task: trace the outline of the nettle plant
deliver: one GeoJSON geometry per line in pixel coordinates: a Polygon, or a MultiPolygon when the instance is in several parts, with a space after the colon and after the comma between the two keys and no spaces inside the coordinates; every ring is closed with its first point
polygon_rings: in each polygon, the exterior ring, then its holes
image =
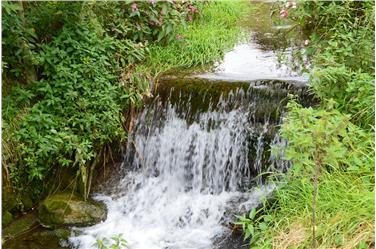
{"type": "Polygon", "coordinates": [[[315,168],[318,164],[321,166],[320,170],[329,172],[334,171],[341,171],[362,175],[374,171],[373,146],[374,148],[374,132],[368,132],[351,123],[350,116],[340,113],[336,108],[336,104],[332,99],[326,103],[327,109],[302,108],[299,104],[294,101],[290,101],[288,105],[288,113],[284,120],[284,124],[281,128],[281,133],[283,137],[289,140],[289,144],[286,150],[285,158],[292,161],[294,167],[290,169],[291,176],[301,177],[302,175],[311,176],[315,168]]]}

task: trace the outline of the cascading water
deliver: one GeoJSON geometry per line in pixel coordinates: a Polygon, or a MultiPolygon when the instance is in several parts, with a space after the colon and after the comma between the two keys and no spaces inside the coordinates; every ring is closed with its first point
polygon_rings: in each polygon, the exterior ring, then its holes
{"type": "MultiPolygon", "coordinates": [[[[105,221],[92,227],[74,228],[68,244],[64,242],[59,244],[60,236],[45,228],[39,228],[12,241],[13,245],[5,243],[2,247],[17,248],[31,248],[31,244],[36,244],[36,248],[58,248],[75,247],[80,249],[99,248],[95,245],[96,239],[109,238],[122,233],[130,249],[241,249],[242,238],[232,238],[229,223],[234,221],[236,214],[243,214],[259,204],[261,199],[273,190],[275,186],[267,184],[264,176],[257,176],[266,172],[277,171],[285,172],[289,167],[289,162],[282,160],[283,149],[274,155],[270,155],[271,144],[285,146],[287,142],[278,135],[278,125],[288,92],[298,93],[304,105],[311,105],[311,99],[305,90],[307,77],[296,72],[291,68],[280,64],[275,51],[287,58],[293,58],[290,54],[297,49],[303,49],[304,34],[291,29],[290,23],[274,26],[272,18],[270,1],[263,2],[251,1],[256,11],[251,14],[245,28],[250,31],[250,38],[247,42],[236,45],[232,51],[225,53],[224,58],[213,71],[171,79],[164,77],[163,83],[157,86],[159,95],[150,102],[139,115],[133,130],[129,136],[128,143],[122,164],[122,173],[109,179],[114,185],[105,185],[102,194],[96,194],[94,198],[102,201],[107,205],[108,215],[105,221]]],[[[300,68],[299,62],[295,67],[300,68]]]]}
{"type": "Polygon", "coordinates": [[[124,173],[116,186],[106,190],[106,194],[98,194],[95,198],[106,203],[108,210],[107,220],[92,227],[74,229],[77,234],[69,239],[70,244],[82,249],[95,248],[94,243],[97,238],[110,237],[122,233],[131,249],[222,249],[239,248],[220,241],[231,233],[231,228],[228,224],[235,219],[235,214],[242,214],[259,205],[261,199],[273,190],[274,186],[266,183],[265,177],[259,175],[271,170],[286,171],[289,166],[288,162],[281,160],[282,150],[278,154],[270,155],[271,144],[285,145],[286,141],[280,138],[277,130],[283,108],[287,101],[287,94],[293,92],[305,99],[306,77],[295,72],[289,67],[280,65],[273,50],[301,42],[300,34],[291,37],[285,36],[283,31],[287,26],[274,27],[270,18],[270,3],[253,3],[260,9],[256,19],[250,18],[251,39],[245,44],[240,44],[231,51],[225,54],[224,59],[212,72],[175,78],[171,76],[164,77],[163,82],[157,86],[158,94],[144,109],[139,115],[133,130],[129,137],[123,164],[124,173]]]}
{"type": "Polygon", "coordinates": [[[262,182],[256,176],[262,169],[268,149],[264,148],[274,136],[274,124],[270,110],[262,112],[258,106],[263,98],[270,109],[272,98],[275,105],[280,104],[281,98],[262,97],[251,88],[245,92],[240,88],[235,91],[220,97],[218,101],[211,101],[207,109],[191,111],[190,107],[193,96],[185,97],[179,94],[179,101],[174,103],[172,95],[164,99],[157,96],[139,115],[134,129],[129,138],[124,163],[125,175],[111,195],[96,195],[96,199],[106,203],[108,210],[107,220],[100,224],[86,228],[77,228],[78,236],[70,238],[69,242],[79,248],[93,248],[96,238],[109,237],[122,233],[132,249],[189,249],[214,248],[213,241],[230,232],[227,222],[234,219],[234,213],[247,211],[259,204],[261,199],[274,189],[271,185],[256,187],[254,182],[262,182]]]}

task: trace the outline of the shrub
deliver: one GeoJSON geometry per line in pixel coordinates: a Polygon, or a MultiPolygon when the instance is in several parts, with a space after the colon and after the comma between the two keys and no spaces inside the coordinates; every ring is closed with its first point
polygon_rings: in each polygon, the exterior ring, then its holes
{"type": "Polygon", "coordinates": [[[33,186],[30,190],[38,196],[43,189],[42,181],[60,167],[71,167],[73,172],[77,171],[87,180],[87,168],[104,144],[124,138],[125,133],[121,126],[124,121],[122,112],[131,106],[139,105],[143,94],[148,87],[146,78],[131,74],[134,65],[144,60],[148,54],[147,42],[159,42],[164,44],[171,40],[173,29],[190,21],[199,12],[191,1],[177,2],[158,1],[140,2],[129,2],[114,2],[92,3],[76,2],[72,3],[56,2],[4,3],[3,32],[4,69],[3,78],[7,84],[4,99],[4,122],[3,131],[9,135],[2,138],[6,153],[4,156],[6,169],[18,189],[25,190],[25,186],[33,186]]]}

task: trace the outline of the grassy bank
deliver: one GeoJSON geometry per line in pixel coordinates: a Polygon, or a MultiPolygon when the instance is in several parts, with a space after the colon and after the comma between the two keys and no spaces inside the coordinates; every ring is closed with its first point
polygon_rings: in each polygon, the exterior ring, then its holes
{"type": "Polygon", "coordinates": [[[165,47],[154,45],[150,47],[150,57],[147,64],[149,68],[154,69],[154,72],[165,71],[174,68],[188,68],[207,65],[212,63],[221,59],[224,54],[227,50],[231,49],[234,44],[241,39],[241,31],[239,22],[247,16],[249,9],[249,5],[244,1],[216,1],[202,7],[198,20],[191,25],[179,28],[176,32],[176,39],[172,41],[169,45],[165,47]]]}
{"type": "Polygon", "coordinates": [[[175,68],[205,65],[221,58],[225,50],[230,48],[238,39],[240,32],[237,21],[246,15],[245,2],[215,2],[211,3],[188,1],[144,1],[131,3],[119,2],[106,2],[96,3],[76,2],[7,3],[3,4],[3,63],[3,173],[19,197],[17,209],[28,209],[21,197],[26,194],[32,196],[34,202],[46,194],[50,182],[61,169],[68,170],[76,180],[83,183],[86,196],[90,191],[90,181],[99,158],[105,156],[103,148],[115,141],[119,141],[126,138],[126,131],[122,126],[130,109],[140,105],[144,94],[148,91],[149,83],[158,73],[175,68]],[[15,55],[9,51],[18,51],[15,55]]]}
{"type": "Polygon", "coordinates": [[[137,76],[133,80],[146,91],[150,81],[157,79],[160,74],[168,72],[176,72],[181,69],[190,71],[195,70],[201,70],[209,67],[222,58],[225,52],[231,49],[233,45],[243,39],[244,35],[239,24],[250,14],[250,5],[245,1],[240,0],[238,1],[224,1],[202,2],[198,5],[200,10],[196,20],[189,25],[180,25],[173,33],[174,38],[169,42],[167,46],[159,44],[152,44],[148,47],[149,51],[148,58],[142,63],[137,64],[132,70],[132,76],[137,76]]]}
{"type": "Polygon", "coordinates": [[[374,229],[374,71],[374,3],[362,2],[298,2],[297,8],[292,8],[292,4],[280,6],[282,18],[287,15],[312,32],[306,51],[314,66],[310,80],[311,89],[321,101],[320,105],[313,108],[304,108],[292,100],[289,104],[288,111],[281,129],[282,136],[290,142],[285,152],[285,159],[291,160],[293,165],[287,175],[275,177],[279,187],[275,193],[275,201],[266,205],[257,215],[246,218],[241,222],[248,233],[254,235],[249,248],[375,248],[374,229]]]}

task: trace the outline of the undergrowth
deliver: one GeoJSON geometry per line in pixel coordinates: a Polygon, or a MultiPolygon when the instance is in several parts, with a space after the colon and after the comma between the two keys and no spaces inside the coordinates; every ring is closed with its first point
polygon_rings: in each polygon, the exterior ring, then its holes
{"type": "Polygon", "coordinates": [[[3,41],[3,128],[3,170],[17,192],[27,192],[37,201],[47,190],[48,179],[61,168],[69,169],[73,178],[76,174],[84,185],[83,194],[87,198],[90,188],[90,180],[94,166],[102,148],[108,144],[125,138],[126,134],[122,126],[128,109],[139,106],[142,101],[142,94],[148,89],[148,81],[139,79],[131,73],[135,64],[145,60],[149,53],[148,44],[155,43],[166,45],[173,38],[172,31],[181,25],[186,25],[195,19],[197,10],[193,1],[165,2],[167,1],[129,2],[7,2],[2,4],[3,16],[3,41]]]}
{"type": "Polygon", "coordinates": [[[289,146],[285,152],[285,159],[291,160],[293,166],[284,177],[279,176],[273,179],[279,187],[275,192],[274,200],[259,211],[257,218],[251,221],[245,220],[254,227],[251,248],[312,248],[312,207],[314,184],[314,171],[319,158],[320,162],[318,181],[317,203],[314,210],[316,217],[315,225],[318,248],[368,248],[374,244],[374,159],[373,154],[374,144],[373,139],[374,133],[362,129],[350,122],[350,116],[342,114],[333,108],[322,109],[304,108],[292,101],[288,106],[289,112],[282,127],[282,136],[289,139],[289,146]]]}
{"type": "Polygon", "coordinates": [[[266,203],[255,215],[243,216],[239,222],[252,238],[250,248],[375,248],[374,227],[374,114],[374,4],[370,2],[358,2],[350,1],[334,2],[300,1],[295,9],[294,4],[286,2],[280,4],[281,18],[290,17],[312,33],[307,43],[306,55],[310,57],[313,67],[310,79],[310,87],[321,102],[318,106],[304,108],[291,99],[281,130],[282,137],[288,141],[284,159],[292,161],[292,166],[288,173],[283,175],[277,173],[271,180],[276,182],[278,187],[274,194],[273,200],[266,203]]]}

